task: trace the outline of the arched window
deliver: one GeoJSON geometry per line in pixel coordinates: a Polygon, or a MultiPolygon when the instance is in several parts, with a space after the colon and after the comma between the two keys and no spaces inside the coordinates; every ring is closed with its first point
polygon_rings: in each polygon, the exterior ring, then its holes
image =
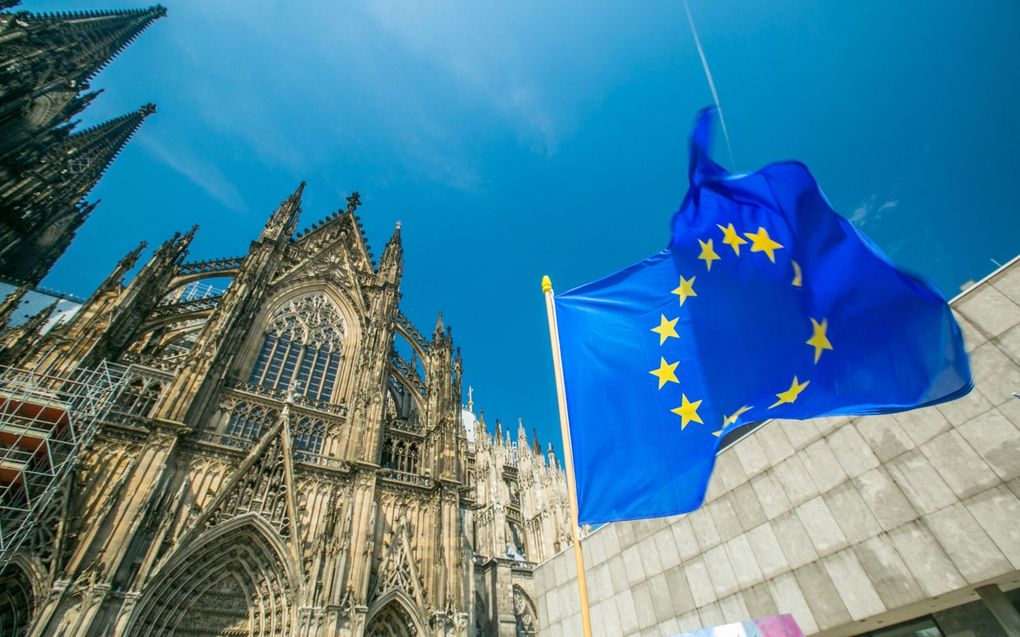
{"type": "Polygon", "coordinates": [[[319,400],[329,400],[335,386],[341,359],[343,341],[346,334],[345,321],[331,301],[322,292],[293,299],[280,308],[271,318],[248,382],[283,390],[293,387],[295,392],[319,400]]]}
{"type": "Polygon", "coordinates": [[[277,412],[260,406],[247,403],[238,403],[231,412],[225,432],[229,436],[237,438],[256,439],[260,438],[263,431],[273,423],[277,417],[277,412]]]}
{"type": "Polygon", "coordinates": [[[134,416],[147,416],[155,404],[162,390],[162,384],[155,381],[147,381],[142,378],[134,378],[124,390],[118,402],[116,409],[122,413],[134,416]]]}
{"type": "Polygon", "coordinates": [[[325,434],[325,424],[320,420],[312,420],[308,418],[302,418],[298,423],[293,443],[296,450],[319,454],[322,450],[325,434]]]}

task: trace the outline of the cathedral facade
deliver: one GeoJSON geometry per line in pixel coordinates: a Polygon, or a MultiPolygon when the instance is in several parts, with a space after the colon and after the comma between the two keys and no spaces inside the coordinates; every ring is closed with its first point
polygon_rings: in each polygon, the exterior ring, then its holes
{"type": "Polygon", "coordinates": [[[565,479],[554,458],[519,426],[515,441],[498,423],[492,435],[461,397],[462,358],[441,316],[430,334],[422,333],[399,309],[403,257],[399,223],[378,261],[371,255],[357,215],[358,196],[350,196],[347,208],[296,234],[303,185],[276,208],[245,256],[202,261],[186,259],[194,230],[163,243],[130,281],[125,281],[143,248],[128,254],[72,318],[43,335],[31,321],[3,340],[9,365],[59,376],[106,361],[126,365],[127,383],[47,513],[0,575],[0,634],[76,636],[123,635],[388,636],[537,634],[532,578],[533,566],[566,547],[570,534],[565,479]]]}

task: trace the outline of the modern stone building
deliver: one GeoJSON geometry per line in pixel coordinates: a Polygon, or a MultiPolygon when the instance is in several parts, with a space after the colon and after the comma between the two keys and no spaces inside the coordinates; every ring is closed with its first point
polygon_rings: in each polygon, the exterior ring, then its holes
{"type": "MultiPolygon", "coordinates": [[[[100,93],[89,90],[92,78],[155,20],[165,15],[165,9],[159,6],[142,10],[73,12],[37,15],[22,11],[0,12],[0,276],[34,285],[43,279],[96,206],[85,199],[127,141],[156,107],[149,103],[130,113],[82,131],[71,132],[77,122],[71,121],[100,93]]],[[[11,8],[19,1],[0,1],[0,9],[11,8]]]]}
{"type": "Polygon", "coordinates": [[[260,235],[240,257],[188,262],[186,257],[195,229],[162,244],[129,283],[123,281],[145,246],[129,254],[73,316],[44,333],[27,323],[0,337],[1,355],[18,369],[62,377],[104,361],[128,365],[126,386],[52,506],[0,576],[0,634],[83,636],[118,635],[387,636],[536,634],[537,612],[533,602],[533,562],[553,556],[569,535],[564,473],[520,430],[515,444],[500,430],[492,437],[461,401],[461,356],[441,316],[430,334],[422,333],[399,309],[403,256],[399,224],[378,261],[372,256],[356,212],[360,198],[352,194],[346,208],[296,235],[303,185],[273,212],[260,235]]]}
{"type": "MultiPolygon", "coordinates": [[[[791,613],[807,634],[839,636],[996,637],[1020,635],[1020,471],[1020,347],[1020,257],[953,301],[970,352],[976,387],[967,397],[947,404],[891,416],[772,422],[742,438],[720,456],[705,506],[689,515],[603,526],[583,541],[595,635],[666,635],[768,615],[791,613]]],[[[573,554],[565,551],[535,570],[535,590],[542,635],[581,635],[573,554]]]]}

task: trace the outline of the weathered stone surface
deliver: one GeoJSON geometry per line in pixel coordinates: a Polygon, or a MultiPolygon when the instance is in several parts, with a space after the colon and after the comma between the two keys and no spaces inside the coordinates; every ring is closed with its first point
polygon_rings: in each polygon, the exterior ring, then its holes
{"type": "Polygon", "coordinates": [[[750,531],[747,535],[752,550],[764,577],[769,578],[789,570],[789,564],[770,523],[766,522],[750,531]]]}
{"type": "Polygon", "coordinates": [[[792,511],[775,519],[771,523],[787,561],[794,568],[818,559],[818,554],[811,539],[806,532],[796,512],[792,511]]]}
{"type": "Polygon", "coordinates": [[[682,565],[677,565],[667,570],[664,575],[665,581],[667,587],[671,605],[677,616],[681,615],[687,612],[695,609],[695,604],[691,589],[690,583],[685,572],[685,567],[682,565]]]}
{"type": "Polygon", "coordinates": [[[797,514],[806,531],[819,555],[824,556],[846,545],[846,538],[828,508],[823,498],[819,496],[798,507],[797,514]]]}
{"type": "Polygon", "coordinates": [[[715,501],[706,507],[710,513],[715,523],[715,527],[718,532],[719,536],[721,542],[726,542],[743,531],[743,528],[734,511],[731,502],[731,498],[726,498],[715,501]]]}
{"type": "Polygon", "coordinates": [[[994,406],[977,386],[970,393],[956,400],[935,406],[953,425],[959,425],[989,410],[994,406]]]}
{"type": "Polygon", "coordinates": [[[854,544],[865,540],[878,534],[881,530],[877,520],[861,496],[854,482],[847,481],[826,494],[823,498],[830,511],[849,543],[854,544]]]}
{"type": "Polygon", "coordinates": [[[1005,295],[993,286],[982,286],[970,292],[954,305],[954,310],[960,314],[979,329],[988,338],[994,337],[1020,322],[1020,306],[1013,302],[1005,295]]]}
{"type": "Polygon", "coordinates": [[[755,477],[750,483],[757,499],[765,515],[770,520],[791,510],[792,506],[773,470],[770,470],[755,477]]]}
{"type": "Polygon", "coordinates": [[[884,467],[879,467],[860,476],[853,481],[859,492],[880,525],[885,530],[890,530],[898,527],[908,521],[915,519],[918,514],[899,487],[893,481],[891,477],[884,467]]]}
{"type": "Polygon", "coordinates": [[[975,385],[980,388],[981,394],[996,406],[1010,400],[1015,400],[1012,393],[1020,390],[1020,367],[997,347],[995,343],[988,343],[976,349],[971,354],[971,362],[975,385]]]}
{"type": "MultiPolygon", "coordinates": [[[[1007,481],[1020,476],[1020,430],[1004,416],[1001,410],[993,409],[961,425],[957,430],[1002,480],[1007,481]]],[[[1020,401],[1015,401],[1019,407],[1020,401]]]]}
{"type": "Polygon", "coordinates": [[[772,595],[768,582],[765,582],[751,587],[743,592],[744,601],[748,610],[748,617],[755,618],[769,616],[780,614],[778,607],[772,595]]]}
{"type": "Polygon", "coordinates": [[[1020,325],[1016,325],[994,339],[996,346],[1007,356],[1011,359],[1012,364],[1020,366],[1020,325]]]}
{"type": "Polygon", "coordinates": [[[955,567],[938,542],[931,533],[917,522],[911,522],[890,532],[889,536],[898,552],[927,597],[933,597],[958,589],[967,583],[955,567]]]}
{"type": "Polygon", "coordinates": [[[806,600],[798,580],[792,572],[773,579],[769,583],[769,589],[776,604],[779,614],[788,613],[793,615],[798,624],[807,635],[819,631],[819,626],[806,600]]]}
{"type": "Polygon", "coordinates": [[[731,494],[729,499],[732,505],[735,516],[743,531],[748,531],[765,521],[766,517],[762,507],[755,493],[752,483],[748,482],[736,488],[731,494]]]}
{"type": "Polygon", "coordinates": [[[808,421],[784,421],[781,420],[770,423],[769,427],[782,427],[789,441],[794,448],[799,450],[805,447],[821,437],[821,433],[817,426],[808,421]]]}
{"type": "Polygon", "coordinates": [[[951,429],[951,425],[941,411],[934,406],[922,409],[912,410],[891,415],[901,425],[903,430],[910,438],[916,447],[951,429]]]}
{"type": "MultiPolygon", "coordinates": [[[[867,416],[856,419],[854,425],[861,435],[867,442],[879,460],[884,462],[888,461],[915,447],[912,439],[903,429],[892,415],[880,415],[878,416],[867,416]]],[[[940,414],[941,420],[945,421],[944,417],[940,414]]]]}
{"type": "Polygon", "coordinates": [[[855,545],[853,549],[862,567],[874,586],[879,596],[888,608],[902,607],[922,599],[924,594],[888,536],[884,534],[869,539],[855,545]]]}
{"type": "Polygon", "coordinates": [[[635,544],[624,550],[622,557],[628,585],[632,587],[646,578],[646,574],[644,568],[641,554],[644,549],[643,545],[635,544]]]}
{"type": "Polygon", "coordinates": [[[805,467],[814,482],[818,493],[824,493],[847,479],[847,475],[842,466],[836,458],[824,437],[806,446],[799,455],[803,459],[805,467]]]}
{"type": "Polygon", "coordinates": [[[742,534],[727,542],[725,546],[739,589],[745,589],[762,580],[762,573],[746,534],[742,534]]]}
{"type": "Polygon", "coordinates": [[[919,450],[913,450],[885,464],[890,474],[918,512],[924,514],[940,509],[956,501],[956,497],[939,474],[919,450]]]}
{"type": "Polygon", "coordinates": [[[750,615],[742,594],[738,593],[719,600],[719,605],[722,613],[723,623],[729,624],[741,622],[747,620],[750,615]]]}
{"type": "Polygon", "coordinates": [[[785,433],[783,428],[772,423],[768,426],[762,428],[756,431],[753,435],[760,444],[769,462],[770,466],[774,466],[786,459],[794,453],[794,449],[785,433]]]}
{"type": "Polygon", "coordinates": [[[851,424],[833,431],[827,438],[828,445],[835,457],[849,477],[855,477],[878,466],[879,461],[868,444],[860,434],[856,426],[851,424]]]}
{"type": "Polygon", "coordinates": [[[681,562],[697,555],[700,551],[695,533],[688,516],[682,516],[677,518],[673,518],[669,528],[673,535],[681,562]]]}
{"type": "Polygon", "coordinates": [[[776,478],[782,486],[791,504],[795,506],[815,496],[818,492],[810,475],[805,468],[803,460],[799,454],[792,456],[778,465],[773,470],[776,478]]]}
{"type": "Polygon", "coordinates": [[[747,480],[747,476],[744,471],[735,453],[731,449],[718,456],[714,472],[722,481],[728,491],[734,488],[747,480]]]}
{"type": "Polygon", "coordinates": [[[769,459],[757,438],[757,434],[752,434],[733,447],[732,452],[736,454],[745,475],[750,478],[769,468],[770,464],[769,459]]]}
{"type": "Polygon", "coordinates": [[[852,549],[845,549],[822,559],[823,564],[831,579],[847,611],[854,620],[860,620],[883,612],[887,609],[852,549]]]}
{"type": "Polygon", "coordinates": [[[711,515],[706,508],[703,508],[691,513],[688,517],[693,529],[699,547],[702,552],[706,551],[720,542],[719,534],[711,515]]]}
{"type": "Polygon", "coordinates": [[[805,592],[804,596],[819,629],[825,629],[843,624],[850,620],[850,616],[828,573],[821,563],[815,562],[800,567],[793,572],[801,590],[805,592]]]}
{"type": "Polygon", "coordinates": [[[696,607],[699,608],[717,600],[716,590],[705,563],[705,558],[699,557],[684,564],[684,573],[686,576],[689,584],[689,588],[696,607]]]}
{"type": "Polygon", "coordinates": [[[629,588],[616,595],[614,599],[619,617],[621,634],[626,634],[638,628],[638,620],[632,593],[629,588]]]}
{"type": "Polygon", "coordinates": [[[966,507],[1004,555],[1015,568],[1020,568],[1020,526],[1017,522],[1020,518],[1020,499],[1007,488],[1001,485],[968,499],[965,503],[966,507]]]}
{"type": "Polygon", "coordinates": [[[925,523],[962,574],[969,582],[976,583],[990,579],[1010,569],[1010,564],[963,504],[958,503],[925,517],[925,523]]]}
{"type": "Polygon", "coordinates": [[[961,499],[978,493],[998,483],[999,479],[983,460],[957,430],[945,432],[921,446],[921,451],[933,466],[938,468],[938,473],[961,499]]]}
{"type": "Polygon", "coordinates": [[[731,594],[738,589],[738,585],[725,545],[719,545],[705,553],[705,564],[714,587],[717,598],[731,594]]]}

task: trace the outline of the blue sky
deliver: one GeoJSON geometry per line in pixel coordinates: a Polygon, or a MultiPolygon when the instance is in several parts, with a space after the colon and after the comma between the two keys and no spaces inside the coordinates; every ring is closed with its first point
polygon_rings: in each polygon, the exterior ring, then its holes
{"type": "MultiPolygon", "coordinates": [[[[92,194],[104,200],[44,284],[87,296],[121,255],[143,238],[152,244],[197,222],[202,228],[192,248],[195,259],[241,254],[276,204],[306,179],[304,222],[312,223],[343,205],[343,198],[355,189],[362,194],[362,218],[377,256],[398,219],[402,221],[406,255],[403,310],[428,333],[441,309],[465,355],[465,384],[475,386],[476,406],[514,426],[519,415],[547,441],[559,438],[540,275],[548,273],[563,291],[641,259],[666,244],[669,217],[686,191],[686,135],[697,110],[712,100],[679,2],[472,2],[412,3],[395,1],[163,0],[169,11],[93,82],[106,90],[83,118],[89,125],[153,101],[159,106],[92,194]]],[[[738,171],[752,170],[770,161],[795,158],[809,165],[836,208],[857,224],[900,265],[931,278],[951,297],[966,279],[977,279],[1020,252],[1020,179],[1016,178],[1020,104],[1020,3],[1005,0],[970,3],[859,0],[854,2],[690,0],[728,122],[738,171]]],[[[34,11],[148,6],[143,2],[108,0],[25,1],[23,8],[34,11]]]]}

